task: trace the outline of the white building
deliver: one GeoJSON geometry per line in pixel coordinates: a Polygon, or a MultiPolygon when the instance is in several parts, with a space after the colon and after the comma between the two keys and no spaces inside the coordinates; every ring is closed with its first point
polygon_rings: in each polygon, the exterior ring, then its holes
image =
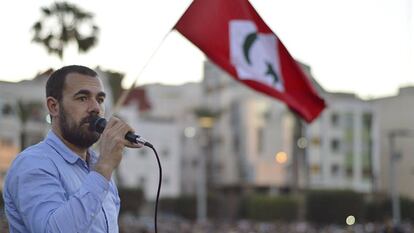
{"type": "MultiPolygon", "coordinates": [[[[199,151],[195,136],[196,132],[196,119],[193,111],[199,106],[200,94],[200,85],[195,83],[191,83],[178,86],[171,86],[156,84],[144,86],[141,90],[144,94],[133,93],[134,98],[127,97],[127,104],[121,110],[120,115],[141,135],[153,144],[158,152],[163,169],[162,188],[161,197],[176,197],[186,193],[194,193],[195,187],[196,162],[199,151]],[[146,97],[151,107],[143,110],[141,105],[145,105],[146,97]]],[[[158,182],[158,167],[156,158],[152,150],[148,148],[144,149],[132,150],[127,150],[126,155],[119,168],[120,181],[120,185],[128,187],[139,187],[143,189],[146,199],[153,200],[155,199],[158,182]]],[[[134,92],[140,91],[135,89],[134,92]]]]}
{"type": "MultiPolygon", "coordinates": [[[[379,114],[387,115],[381,122],[391,122],[393,118],[387,110],[394,99],[380,101],[382,111],[375,111],[371,102],[364,101],[351,94],[327,93],[320,89],[327,102],[328,107],[319,118],[305,128],[304,132],[305,140],[301,139],[301,146],[306,150],[298,149],[295,131],[298,122],[294,116],[282,102],[257,92],[234,80],[210,62],[206,62],[203,83],[192,83],[176,86],[153,84],[142,87],[144,93],[139,94],[126,103],[120,112],[120,116],[130,123],[137,133],[150,141],[156,148],[159,154],[163,169],[162,197],[175,197],[185,194],[195,194],[200,170],[200,157],[206,158],[207,166],[207,184],[209,188],[244,188],[268,191],[283,191],[297,184],[301,187],[318,188],[341,188],[367,192],[375,188],[381,167],[379,160],[379,114]],[[200,127],[196,111],[205,109],[216,115],[211,129],[205,130],[200,127]],[[297,178],[296,169],[301,173],[297,178]]],[[[7,132],[10,127],[26,132],[25,145],[36,143],[42,139],[49,128],[45,121],[46,111],[44,104],[44,83],[46,79],[39,78],[35,80],[14,84],[0,85],[0,103],[17,104],[16,99],[29,106],[30,120],[24,123],[0,118],[1,131],[7,132]]],[[[127,150],[116,174],[119,185],[133,188],[142,187],[147,199],[154,200],[158,184],[158,167],[156,158],[151,149],[127,150]]],[[[11,136],[14,148],[19,146],[19,134],[11,136]]],[[[404,103],[411,101],[411,94],[398,99],[404,103]]],[[[411,116],[408,112],[402,122],[409,122],[411,116]]],[[[395,108],[395,112],[408,110],[395,108]]],[[[411,126],[407,123],[399,126],[411,126]]],[[[107,86],[106,91],[111,92],[107,86]]]]}
{"type": "MultiPolygon", "coordinates": [[[[180,193],[180,169],[181,155],[179,146],[180,132],[176,124],[171,121],[153,121],[140,118],[137,110],[134,105],[130,105],[123,108],[119,115],[130,124],[135,129],[137,133],[149,141],[156,148],[163,169],[162,180],[162,188],[161,197],[177,197],[180,193]]],[[[120,177],[117,184],[124,187],[137,188],[142,188],[146,199],[155,200],[159,177],[159,170],[156,157],[152,149],[146,147],[138,149],[126,149],[124,157],[119,167],[120,177]]]]}
{"type": "Polygon", "coordinates": [[[40,142],[47,131],[47,124],[45,120],[46,110],[44,103],[44,86],[42,90],[42,82],[40,78],[32,81],[23,81],[18,83],[0,82],[0,168],[0,184],[2,188],[3,177],[6,173],[8,168],[15,157],[21,150],[21,149],[33,144],[40,142]]]}
{"type": "Polygon", "coordinates": [[[310,185],[311,188],[322,188],[333,189],[331,188],[348,189],[364,192],[369,192],[375,189],[376,182],[375,178],[379,173],[379,166],[378,141],[376,137],[377,132],[377,118],[373,110],[372,104],[366,101],[361,100],[352,94],[342,93],[324,93],[324,97],[327,107],[319,118],[307,128],[307,133],[308,142],[307,154],[309,167],[310,185]]]}
{"type": "MultiPolygon", "coordinates": [[[[371,104],[348,94],[325,93],[315,82],[318,91],[324,96],[328,106],[321,116],[303,130],[304,134],[299,146],[303,149],[298,149],[297,140],[301,138],[294,134],[298,123],[283,102],[251,90],[233,79],[210,62],[205,62],[205,68],[204,89],[207,97],[206,105],[210,108],[221,113],[213,130],[214,145],[213,162],[212,178],[218,186],[242,185],[272,191],[276,189],[283,190],[297,185],[301,188],[337,188],[368,192],[372,190],[373,178],[379,171],[379,163],[378,144],[376,139],[377,127],[376,119],[371,104]]],[[[306,71],[310,73],[309,66],[306,71]]]]}
{"type": "Polygon", "coordinates": [[[380,190],[386,193],[390,191],[390,168],[391,162],[390,153],[391,155],[390,140],[391,134],[395,134],[394,141],[395,145],[394,152],[398,154],[398,157],[395,161],[395,169],[396,171],[394,183],[401,195],[407,197],[414,198],[414,188],[412,181],[414,178],[414,111],[413,107],[414,99],[414,86],[400,88],[397,95],[372,100],[376,113],[379,117],[379,126],[377,139],[380,144],[379,152],[380,154],[381,173],[379,173],[379,186],[380,190]]]}
{"type": "Polygon", "coordinates": [[[8,84],[1,82],[0,85],[0,186],[0,191],[3,186],[3,180],[7,171],[7,170],[15,156],[20,152],[21,145],[20,140],[20,133],[22,125],[21,125],[18,114],[18,106],[17,100],[13,97],[6,93],[1,90],[3,86],[8,84]]]}
{"type": "Polygon", "coordinates": [[[205,76],[203,82],[206,98],[205,106],[219,113],[213,128],[213,154],[210,162],[212,166],[210,178],[215,186],[223,188],[232,187],[246,187],[270,189],[287,187],[290,181],[289,169],[292,144],[292,116],[283,104],[269,97],[256,92],[237,82],[210,62],[205,62],[205,76]]]}
{"type": "Polygon", "coordinates": [[[20,107],[17,110],[17,118],[20,122],[20,127],[22,135],[20,145],[25,149],[27,146],[35,144],[41,141],[49,129],[46,119],[47,111],[45,101],[45,84],[46,80],[45,78],[48,73],[38,75],[35,79],[22,81],[18,83],[3,83],[0,88],[3,95],[7,95],[15,100],[20,107]]]}

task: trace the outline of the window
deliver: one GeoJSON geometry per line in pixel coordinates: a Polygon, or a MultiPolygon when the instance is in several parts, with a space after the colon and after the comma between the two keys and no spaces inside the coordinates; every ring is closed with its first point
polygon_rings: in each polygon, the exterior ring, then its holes
{"type": "Polygon", "coordinates": [[[239,135],[233,135],[232,142],[233,146],[233,150],[236,152],[239,152],[240,148],[240,146],[239,135]]]}
{"type": "Polygon", "coordinates": [[[331,142],[331,151],[334,152],[339,152],[340,150],[340,141],[337,139],[332,139],[331,142]]]}
{"type": "Polygon", "coordinates": [[[147,150],[144,148],[140,149],[139,152],[140,156],[144,158],[145,156],[146,158],[147,150]]]}
{"type": "Polygon", "coordinates": [[[3,104],[2,111],[1,109],[3,115],[6,116],[14,115],[14,112],[12,106],[9,104],[5,104],[4,106],[3,104]]]}
{"type": "Polygon", "coordinates": [[[353,177],[354,163],[354,153],[353,155],[352,151],[348,151],[348,152],[344,154],[346,155],[345,162],[345,168],[346,176],[349,177],[353,177]]]}
{"type": "Polygon", "coordinates": [[[311,137],[310,142],[311,145],[316,146],[320,146],[321,144],[321,138],[316,136],[312,136],[314,137],[311,137]]]}
{"type": "Polygon", "coordinates": [[[43,104],[38,102],[31,102],[26,104],[22,107],[24,107],[24,111],[28,114],[28,120],[37,121],[35,122],[40,122],[44,121],[44,117],[46,114],[45,115],[43,104]]]}
{"type": "Polygon", "coordinates": [[[316,164],[312,164],[314,165],[311,165],[311,174],[314,175],[319,175],[320,173],[320,166],[316,164]]]}
{"type": "Polygon", "coordinates": [[[366,179],[370,179],[372,177],[372,173],[371,168],[363,168],[362,174],[363,172],[363,178],[366,179]]]}
{"type": "Polygon", "coordinates": [[[198,166],[198,160],[195,158],[191,160],[191,164],[194,169],[196,169],[198,166]]]}
{"type": "Polygon", "coordinates": [[[362,119],[363,129],[369,131],[367,132],[371,131],[373,118],[371,113],[365,113],[362,115],[362,119]]]}
{"type": "Polygon", "coordinates": [[[161,153],[164,158],[167,158],[169,156],[169,152],[168,148],[164,148],[161,153]]]}
{"type": "Polygon", "coordinates": [[[162,179],[162,183],[165,185],[168,185],[170,181],[169,177],[163,177],[162,179]]]}
{"type": "Polygon", "coordinates": [[[331,118],[331,125],[334,126],[339,126],[339,115],[336,113],[332,113],[331,118]]]}
{"type": "Polygon", "coordinates": [[[138,178],[138,186],[142,187],[143,189],[146,185],[146,177],[140,176],[138,178]]]}
{"type": "Polygon", "coordinates": [[[353,177],[353,167],[346,167],[346,176],[349,177],[353,177]]]}
{"type": "Polygon", "coordinates": [[[333,164],[331,168],[331,172],[332,176],[338,176],[339,174],[339,165],[335,164],[333,164]]]}
{"type": "Polygon", "coordinates": [[[13,146],[13,140],[10,138],[1,138],[0,141],[0,146],[11,147],[13,146]]]}

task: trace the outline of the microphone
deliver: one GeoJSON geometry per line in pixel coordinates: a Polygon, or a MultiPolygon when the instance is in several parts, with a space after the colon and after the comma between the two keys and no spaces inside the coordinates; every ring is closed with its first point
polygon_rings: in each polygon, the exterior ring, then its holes
{"type": "MultiPolygon", "coordinates": [[[[106,126],[107,122],[105,118],[102,118],[98,116],[92,116],[90,119],[89,123],[90,125],[89,129],[92,131],[97,132],[101,134],[104,130],[106,126]]],[[[125,139],[132,143],[141,144],[152,148],[154,146],[153,145],[140,136],[131,132],[129,132],[125,135],[125,139]]]]}

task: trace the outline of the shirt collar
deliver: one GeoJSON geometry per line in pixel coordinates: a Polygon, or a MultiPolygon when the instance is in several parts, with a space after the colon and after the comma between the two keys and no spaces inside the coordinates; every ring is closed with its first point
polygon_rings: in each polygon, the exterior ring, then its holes
{"type": "MultiPolygon", "coordinates": [[[[69,163],[72,164],[76,163],[79,160],[81,160],[81,157],[74,152],[64,144],[60,138],[51,130],[50,130],[47,135],[45,142],[50,146],[56,150],[62,157],[64,159],[69,163]]],[[[90,160],[91,164],[95,164],[97,161],[97,157],[96,153],[92,150],[88,148],[88,152],[90,156],[90,160]]]]}

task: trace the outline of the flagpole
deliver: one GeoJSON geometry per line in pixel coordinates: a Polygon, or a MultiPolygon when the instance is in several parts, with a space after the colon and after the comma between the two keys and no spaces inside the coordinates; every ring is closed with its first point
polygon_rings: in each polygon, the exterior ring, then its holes
{"type": "Polygon", "coordinates": [[[169,30],[168,33],[165,34],[161,41],[156,48],[149,57],[144,64],[144,65],[139,72],[137,76],[129,88],[123,91],[121,95],[118,99],[114,107],[113,108],[112,113],[111,115],[115,114],[119,111],[123,104],[126,98],[129,94],[136,86],[135,86],[139,77],[141,76],[143,72],[151,61],[153,60],[153,58],[160,48],[161,46],[164,42],[169,34],[172,30],[169,30]]]}
{"type": "Polygon", "coordinates": [[[118,112],[122,106],[126,98],[129,94],[136,86],[135,86],[139,77],[140,77],[148,65],[160,48],[170,33],[174,30],[175,26],[177,23],[179,21],[190,6],[192,2],[192,0],[190,3],[183,12],[170,29],[164,36],[161,41],[144,64],[144,65],[129,88],[123,91],[121,95],[118,99],[115,105],[112,110],[112,114],[111,115],[118,113],[118,112]]]}

